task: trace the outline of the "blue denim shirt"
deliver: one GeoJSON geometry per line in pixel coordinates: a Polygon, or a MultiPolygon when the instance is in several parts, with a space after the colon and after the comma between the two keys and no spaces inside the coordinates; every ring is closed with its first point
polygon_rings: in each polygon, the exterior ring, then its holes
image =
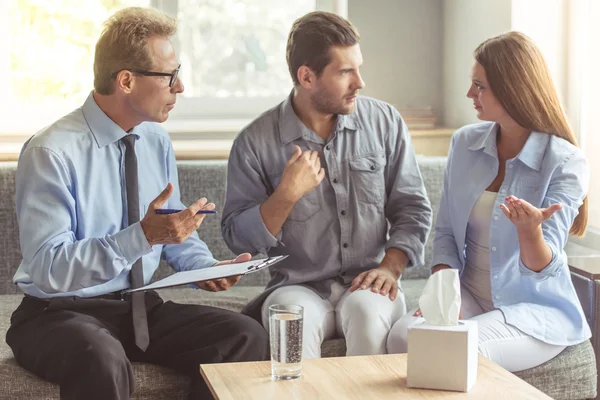
{"type": "MultiPolygon", "coordinates": [[[[195,231],[183,244],[150,246],[139,223],[128,224],[124,165],[125,147],[120,139],[127,134],[100,109],[90,94],[84,105],[33,136],[22,149],[16,173],[16,205],[23,259],[13,279],[26,294],[42,298],[61,296],[91,297],[129,288],[129,272],[136,259],[143,257],[144,279],[147,284],[158,266],[162,254],[177,271],[209,267],[217,262],[195,231]]],[[[175,189],[164,208],[185,208],[181,202],[175,158],[168,134],[156,123],[141,123],[130,132],[136,136],[136,153],[138,162],[140,214],[141,219],[152,200],[171,182],[175,189]]]]}
{"type": "MultiPolygon", "coordinates": [[[[570,228],[588,190],[589,173],[583,152],[565,140],[549,134],[532,132],[520,153],[514,158],[506,161],[505,178],[499,190],[491,221],[489,242],[491,287],[494,306],[502,311],[507,323],[544,342],[559,345],[573,345],[588,339],[591,333],[570,277],[566,255],[564,249],[570,228]],[[531,271],[522,263],[516,228],[498,207],[508,194],[524,199],[536,207],[546,207],[555,203],[561,203],[563,208],[542,224],[543,235],[553,255],[550,263],[540,272],[531,271]]],[[[468,220],[475,202],[497,175],[499,163],[496,144],[497,124],[487,122],[463,127],[453,135],[445,175],[439,212],[436,223],[432,265],[446,264],[462,273],[466,263],[465,245],[468,220]]]]}

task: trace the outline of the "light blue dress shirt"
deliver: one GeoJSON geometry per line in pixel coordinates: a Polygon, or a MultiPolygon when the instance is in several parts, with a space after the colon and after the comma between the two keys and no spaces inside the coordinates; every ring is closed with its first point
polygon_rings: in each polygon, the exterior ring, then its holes
{"type": "MultiPolygon", "coordinates": [[[[591,333],[570,277],[566,255],[563,249],[568,238],[568,232],[588,191],[589,173],[583,152],[565,140],[549,134],[532,132],[520,153],[513,159],[507,160],[505,178],[500,188],[492,216],[489,242],[491,291],[494,306],[502,311],[507,323],[544,342],[557,345],[573,345],[588,339],[591,333]],[[542,224],[543,235],[553,254],[551,262],[540,272],[531,271],[521,262],[518,238],[515,226],[503,213],[499,206],[509,194],[524,199],[536,207],[546,207],[555,203],[561,203],[564,208],[542,224]]],[[[468,220],[475,202],[497,175],[499,163],[496,144],[497,124],[488,122],[463,127],[453,135],[445,175],[440,207],[436,223],[432,265],[446,264],[462,273],[465,266],[465,244],[468,220]]]]}
{"type": "MultiPolygon", "coordinates": [[[[158,267],[162,252],[170,265],[177,271],[209,267],[217,262],[195,231],[182,245],[149,245],[139,222],[128,227],[124,161],[126,148],[120,139],[127,134],[100,109],[90,94],[84,105],[33,136],[22,148],[16,174],[16,206],[23,260],[14,277],[14,282],[27,294],[42,298],[61,296],[90,297],[127,289],[129,285],[129,273],[133,263],[143,256],[144,279],[147,284],[158,267]]],[[[157,123],[141,123],[129,133],[136,135],[136,153],[138,162],[140,214],[140,220],[150,204],[170,182],[174,185],[174,191],[164,208],[186,208],[181,202],[175,158],[169,136],[157,123]]]]}

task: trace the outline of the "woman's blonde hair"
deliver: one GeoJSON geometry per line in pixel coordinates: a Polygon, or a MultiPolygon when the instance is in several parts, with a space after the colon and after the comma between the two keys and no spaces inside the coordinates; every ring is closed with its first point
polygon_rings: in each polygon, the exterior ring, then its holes
{"type": "MultiPolygon", "coordinates": [[[[574,134],[568,123],[563,109],[561,105],[547,65],[540,51],[530,38],[519,32],[512,31],[489,39],[478,46],[474,53],[476,61],[484,68],[490,88],[495,96],[511,118],[522,127],[532,131],[547,133],[560,137],[577,146],[577,142],[574,134]]],[[[587,224],[588,202],[586,197],[579,208],[579,212],[570,230],[571,234],[579,236],[583,235],[587,224]]]]}
{"type": "Polygon", "coordinates": [[[173,36],[176,32],[177,27],[175,19],[154,9],[137,7],[129,7],[118,11],[109,18],[104,24],[104,28],[96,45],[94,63],[94,87],[96,92],[102,95],[110,95],[114,89],[113,80],[116,73],[125,69],[133,69],[150,70],[153,66],[153,61],[147,45],[149,38],[154,36],[167,37],[173,36]]]}

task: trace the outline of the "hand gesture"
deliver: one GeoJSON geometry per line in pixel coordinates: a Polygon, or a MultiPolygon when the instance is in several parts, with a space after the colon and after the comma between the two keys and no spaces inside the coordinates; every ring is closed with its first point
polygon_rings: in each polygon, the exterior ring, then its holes
{"type": "Polygon", "coordinates": [[[557,211],[562,210],[562,205],[558,203],[553,204],[546,208],[537,208],[526,201],[511,195],[505,198],[505,204],[501,204],[500,207],[503,212],[506,216],[517,228],[532,228],[536,227],[548,219],[557,211]]]}
{"type": "MultiPolygon", "coordinates": [[[[217,292],[226,290],[233,286],[239,282],[241,275],[235,276],[208,281],[198,282],[195,284],[201,289],[212,292],[217,292]]],[[[214,267],[221,265],[236,263],[246,262],[251,260],[251,255],[248,253],[242,253],[233,260],[228,260],[222,261],[218,263],[213,266],[214,267]]]]}
{"type": "Polygon", "coordinates": [[[150,204],[147,213],[141,221],[142,229],[150,245],[161,244],[178,244],[184,242],[201,224],[206,214],[196,214],[200,209],[213,210],[216,206],[212,203],[208,203],[206,198],[200,199],[183,211],[174,214],[160,215],[155,213],[155,210],[161,208],[170,197],[173,191],[173,186],[170,182],[165,189],[150,204]]]}
{"type": "Polygon", "coordinates": [[[398,291],[398,285],[397,281],[399,277],[391,269],[384,266],[380,266],[371,270],[363,272],[354,279],[349,290],[353,292],[358,289],[365,290],[370,287],[372,292],[381,294],[383,296],[387,296],[388,294],[391,301],[396,299],[398,291]]]}
{"type": "Polygon", "coordinates": [[[325,175],[324,169],[321,166],[320,159],[317,151],[308,151],[302,152],[299,146],[295,146],[294,152],[284,168],[279,186],[279,190],[284,190],[291,200],[295,202],[308,193],[321,183],[325,175]]]}

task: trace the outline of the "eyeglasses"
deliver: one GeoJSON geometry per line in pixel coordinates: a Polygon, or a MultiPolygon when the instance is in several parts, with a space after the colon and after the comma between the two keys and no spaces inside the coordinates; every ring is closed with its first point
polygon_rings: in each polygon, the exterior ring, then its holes
{"type": "MultiPolygon", "coordinates": [[[[181,63],[172,73],[156,72],[149,71],[136,69],[130,70],[131,72],[145,76],[157,76],[170,77],[169,86],[170,87],[172,87],[176,81],[181,67],[181,63]]],[[[119,72],[115,72],[112,77],[115,79],[118,73],[119,72]]]]}

